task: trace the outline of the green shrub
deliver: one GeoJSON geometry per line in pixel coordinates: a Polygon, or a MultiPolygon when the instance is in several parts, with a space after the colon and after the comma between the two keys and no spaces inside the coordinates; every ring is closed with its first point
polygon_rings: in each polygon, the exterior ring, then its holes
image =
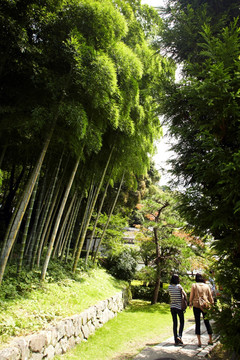
{"type": "Polygon", "coordinates": [[[156,269],[151,266],[144,266],[144,267],[140,269],[140,270],[136,272],[135,279],[138,280],[142,281],[144,285],[149,286],[153,285],[155,281],[156,275],[156,269]]]}
{"type": "Polygon", "coordinates": [[[16,277],[17,267],[14,265],[8,267],[5,276],[1,285],[0,300],[1,301],[16,299],[29,293],[33,290],[37,288],[41,288],[42,285],[40,279],[39,271],[32,271],[22,270],[18,277],[16,277]]]}
{"type": "MultiPolygon", "coordinates": [[[[145,286],[133,285],[135,286],[131,286],[132,298],[134,299],[138,299],[151,301],[153,296],[154,291],[154,287],[152,286],[145,286]]],[[[158,296],[158,302],[160,303],[164,302],[165,303],[169,303],[170,301],[170,299],[168,291],[164,289],[160,288],[158,296]]]]}
{"type": "Polygon", "coordinates": [[[221,303],[214,307],[210,314],[210,315],[214,320],[214,326],[215,332],[220,335],[220,340],[226,349],[233,352],[236,356],[240,356],[240,344],[239,340],[240,332],[240,321],[239,323],[240,315],[240,311],[239,302],[232,302],[231,299],[221,299],[221,303]]]}
{"type": "Polygon", "coordinates": [[[131,281],[133,279],[136,272],[137,264],[136,256],[132,250],[128,248],[124,248],[122,251],[117,254],[111,255],[110,255],[105,259],[102,262],[103,266],[108,270],[110,274],[119,279],[127,281],[131,281]]]}

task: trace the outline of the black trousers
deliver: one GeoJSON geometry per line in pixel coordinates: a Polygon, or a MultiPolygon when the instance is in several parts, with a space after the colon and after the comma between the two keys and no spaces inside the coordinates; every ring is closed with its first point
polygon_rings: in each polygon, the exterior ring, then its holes
{"type": "Polygon", "coordinates": [[[200,323],[201,313],[203,314],[204,323],[206,327],[208,334],[211,335],[213,333],[212,330],[209,320],[205,318],[206,314],[207,313],[203,312],[200,308],[193,307],[193,309],[195,320],[195,334],[197,335],[201,335],[200,327],[200,323]]]}
{"type": "Polygon", "coordinates": [[[173,321],[173,331],[175,342],[177,342],[177,337],[180,337],[181,339],[182,335],[184,326],[184,314],[183,310],[180,310],[175,308],[171,308],[171,312],[173,321]],[[180,322],[179,328],[179,332],[177,331],[178,329],[178,317],[180,322]]]}

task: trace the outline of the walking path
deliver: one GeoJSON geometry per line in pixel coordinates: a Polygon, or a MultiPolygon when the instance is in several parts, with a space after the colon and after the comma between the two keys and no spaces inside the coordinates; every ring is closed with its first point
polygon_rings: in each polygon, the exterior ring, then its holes
{"type": "Polygon", "coordinates": [[[192,359],[197,360],[203,360],[207,359],[207,355],[212,349],[216,343],[216,337],[213,336],[214,342],[212,346],[208,345],[208,340],[209,338],[207,333],[203,322],[201,322],[202,335],[201,336],[202,346],[200,349],[197,345],[197,338],[195,334],[195,324],[185,331],[184,331],[182,339],[185,345],[181,346],[174,346],[174,338],[172,337],[168,339],[164,342],[153,347],[146,348],[133,359],[136,360],[188,360],[192,359]]]}

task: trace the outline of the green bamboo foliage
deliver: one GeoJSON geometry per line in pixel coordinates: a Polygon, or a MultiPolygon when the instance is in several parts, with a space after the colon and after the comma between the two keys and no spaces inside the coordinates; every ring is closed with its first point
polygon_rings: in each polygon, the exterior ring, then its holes
{"type": "MultiPolygon", "coordinates": [[[[0,134],[1,151],[0,166],[3,185],[0,189],[0,206],[2,211],[4,195],[10,193],[9,201],[5,209],[3,222],[0,213],[0,226],[4,222],[5,241],[1,242],[0,279],[1,283],[14,243],[22,244],[25,256],[28,255],[32,266],[43,264],[41,276],[44,280],[49,262],[54,253],[61,256],[62,260],[72,257],[74,273],[78,263],[97,201],[100,206],[90,243],[92,243],[98,218],[104,205],[108,184],[100,202],[99,196],[103,191],[103,186],[112,158],[113,144],[118,144],[117,153],[118,160],[114,165],[115,173],[122,173],[124,168],[129,168],[134,176],[143,174],[146,169],[153,142],[159,133],[159,123],[157,109],[157,101],[161,92],[161,85],[157,84],[163,72],[152,44],[153,33],[161,21],[153,10],[142,10],[140,1],[133,5],[129,1],[127,13],[125,1],[117,1],[118,5],[107,0],[98,1],[86,0],[80,4],[75,1],[53,3],[47,0],[43,3],[39,1],[37,13],[33,3],[26,7],[21,16],[17,13],[18,6],[17,2],[7,2],[1,11],[7,26],[0,25],[3,34],[2,43],[5,59],[1,66],[0,111],[2,115],[0,134]],[[47,182],[50,176],[46,177],[46,172],[53,173],[53,178],[47,191],[38,192],[39,206],[34,206],[32,216],[35,221],[30,221],[27,239],[19,231],[25,212],[28,208],[37,177],[41,174],[47,182]],[[89,191],[85,209],[81,209],[81,201],[71,203],[69,192],[72,187],[85,196],[84,176],[75,176],[77,169],[81,167],[87,170],[87,179],[95,179],[89,191]],[[42,165],[46,152],[50,150],[56,161],[56,168],[54,172],[46,165],[43,172],[42,165]],[[78,159],[74,175],[64,159],[63,149],[68,156],[69,162],[74,163],[78,159]],[[46,136],[45,131],[49,124],[55,124],[46,136]],[[31,169],[31,177],[28,182],[26,169],[31,169]],[[89,11],[94,15],[89,22],[86,18],[89,11]],[[12,73],[12,81],[6,81],[8,73],[12,73]],[[86,167],[86,161],[90,159],[92,166],[86,167]],[[20,52],[19,44],[28,51],[20,52]],[[82,25],[88,21],[88,29],[82,25]],[[35,153],[42,155],[36,160],[35,153]],[[154,31],[149,30],[154,23],[154,31]],[[70,202],[72,209],[66,208],[70,202]],[[13,60],[12,53],[16,54],[13,60]],[[21,78],[22,82],[15,80],[21,78]]],[[[85,260],[88,261],[89,251],[85,260]]]]}

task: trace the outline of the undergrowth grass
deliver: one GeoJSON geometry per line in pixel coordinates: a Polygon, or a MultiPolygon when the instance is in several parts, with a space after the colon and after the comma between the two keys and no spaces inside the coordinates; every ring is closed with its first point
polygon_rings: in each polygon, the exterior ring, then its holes
{"type": "MultiPolygon", "coordinates": [[[[172,335],[172,318],[168,304],[162,304],[150,305],[148,301],[132,300],[126,310],[118,314],[115,318],[111,320],[89,337],[88,342],[82,342],[73,349],[64,355],[55,357],[55,359],[62,360],[75,360],[83,359],[88,360],[92,359],[97,360],[124,360],[131,359],[146,346],[153,346],[163,341],[172,335]]],[[[186,323],[185,328],[193,324],[192,319],[192,312],[188,309],[185,314],[185,319],[186,323]]]]}
{"type": "Polygon", "coordinates": [[[73,276],[69,273],[59,269],[58,265],[55,265],[57,269],[53,273],[52,278],[48,277],[46,282],[40,282],[38,274],[34,273],[28,273],[22,274],[21,280],[10,276],[3,282],[0,295],[0,346],[9,341],[14,336],[19,336],[34,332],[44,328],[51,323],[55,323],[61,319],[81,312],[85,309],[93,305],[98,301],[103,300],[115,294],[126,286],[126,283],[116,280],[103,269],[99,268],[92,269],[87,272],[79,272],[73,276]]]}
{"type": "MultiPolygon", "coordinates": [[[[117,280],[107,273],[104,269],[96,267],[89,270],[79,268],[77,273],[72,275],[71,270],[56,262],[51,264],[50,275],[41,283],[39,271],[27,272],[22,272],[20,277],[16,279],[16,269],[11,267],[1,287],[0,298],[0,347],[10,341],[12,337],[25,335],[48,327],[50,323],[55,323],[61,319],[81,312],[101,300],[106,299],[127,286],[125,282],[117,280]]],[[[126,309],[95,332],[87,341],[80,344],[71,351],[57,359],[63,360],[67,359],[122,360],[132,359],[143,347],[158,343],[172,335],[172,321],[168,304],[162,304],[150,305],[148,301],[134,300],[126,309]]],[[[188,319],[192,317],[192,312],[188,310],[184,318],[188,319]]]]}

